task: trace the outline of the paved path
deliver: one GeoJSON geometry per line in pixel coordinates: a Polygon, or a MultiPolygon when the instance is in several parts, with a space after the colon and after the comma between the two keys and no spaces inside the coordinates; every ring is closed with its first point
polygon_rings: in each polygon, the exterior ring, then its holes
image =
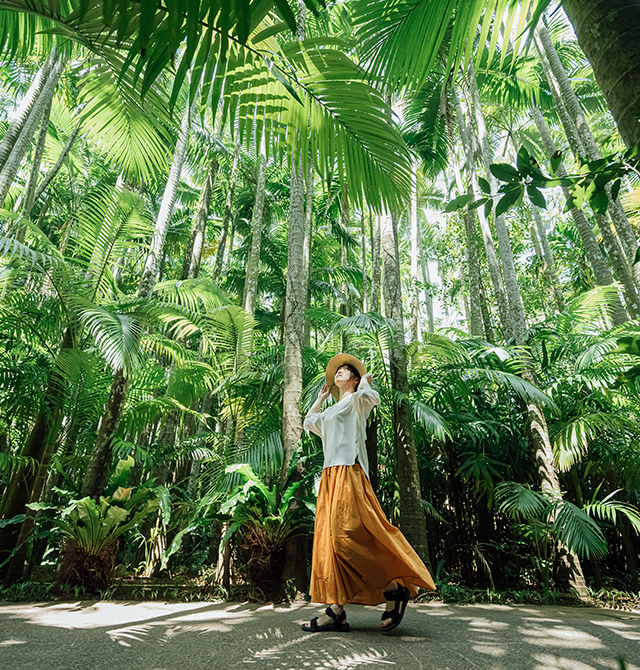
{"type": "Polygon", "coordinates": [[[353,630],[348,634],[302,632],[300,623],[319,613],[317,607],[302,603],[276,607],[251,604],[86,602],[0,605],[0,668],[4,670],[188,670],[237,668],[275,670],[313,670],[366,668],[370,670],[473,670],[477,668],[501,670],[619,670],[618,656],[624,656],[628,670],[640,670],[640,614],[608,610],[527,606],[410,604],[404,621],[395,633],[385,636],[378,632],[379,608],[349,606],[348,613],[353,630]]]}

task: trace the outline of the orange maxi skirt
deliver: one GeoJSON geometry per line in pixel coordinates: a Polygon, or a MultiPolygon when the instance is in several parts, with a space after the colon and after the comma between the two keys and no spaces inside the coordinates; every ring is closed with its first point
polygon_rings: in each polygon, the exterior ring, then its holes
{"type": "Polygon", "coordinates": [[[312,602],[325,603],[376,605],[384,602],[383,590],[386,585],[395,580],[411,590],[411,597],[417,596],[417,586],[435,591],[435,585],[425,565],[399,530],[388,522],[367,477],[359,464],[351,466],[334,466],[326,468],[322,472],[316,510],[310,593],[312,602]]]}

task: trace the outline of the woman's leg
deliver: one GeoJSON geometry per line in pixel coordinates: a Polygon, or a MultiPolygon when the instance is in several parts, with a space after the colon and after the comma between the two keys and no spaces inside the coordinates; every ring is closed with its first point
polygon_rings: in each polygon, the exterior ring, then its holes
{"type": "Polygon", "coordinates": [[[335,603],[326,608],[325,613],[318,617],[314,617],[310,622],[302,625],[302,629],[307,632],[331,631],[332,632],[348,632],[350,627],[346,620],[346,614],[343,605],[335,603]]]}
{"type": "Polygon", "coordinates": [[[384,589],[384,595],[386,602],[385,610],[382,615],[381,625],[381,629],[393,629],[397,627],[402,620],[410,595],[409,589],[405,588],[399,581],[390,581],[384,589]]]}
{"type": "MultiPolygon", "coordinates": [[[[320,626],[328,624],[333,620],[330,616],[325,613],[318,617],[318,625],[320,626]]],[[[336,616],[341,615],[344,610],[344,606],[342,604],[338,604],[334,603],[329,606],[332,610],[336,616]]]]}

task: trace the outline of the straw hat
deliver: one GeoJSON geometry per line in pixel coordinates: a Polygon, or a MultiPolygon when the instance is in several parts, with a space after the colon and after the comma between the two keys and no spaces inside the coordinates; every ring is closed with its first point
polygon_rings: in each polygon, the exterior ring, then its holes
{"type": "Polygon", "coordinates": [[[366,368],[360,360],[346,353],[339,353],[332,358],[329,362],[326,369],[325,376],[326,383],[335,399],[339,401],[340,395],[340,391],[334,383],[335,375],[339,367],[346,364],[353,366],[359,372],[361,380],[367,372],[366,368]]]}

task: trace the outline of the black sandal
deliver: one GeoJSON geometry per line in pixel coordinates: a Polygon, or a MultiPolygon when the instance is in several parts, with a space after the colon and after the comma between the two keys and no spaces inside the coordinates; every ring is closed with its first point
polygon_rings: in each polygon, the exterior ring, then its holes
{"type": "Polygon", "coordinates": [[[390,620],[391,623],[381,627],[381,631],[385,633],[394,629],[401,623],[406,609],[407,604],[410,598],[410,590],[399,584],[396,590],[384,592],[385,601],[392,601],[396,603],[393,609],[382,613],[382,622],[390,620]]]}
{"type": "Polygon", "coordinates": [[[324,611],[333,621],[323,625],[318,625],[318,617],[313,618],[309,624],[302,624],[302,630],[306,632],[320,632],[324,631],[343,632],[347,632],[350,630],[350,626],[346,621],[346,613],[343,608],[342,614],[336,615],[330,606],[324,611]]]}

